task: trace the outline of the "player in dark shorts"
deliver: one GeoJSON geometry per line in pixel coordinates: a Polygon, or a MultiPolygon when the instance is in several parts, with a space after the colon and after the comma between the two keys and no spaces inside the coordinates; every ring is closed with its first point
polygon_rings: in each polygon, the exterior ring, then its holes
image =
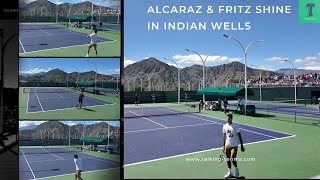
{"type": "Polygon", "coordinates": [[[223,101],[224,109],[224,113],[226,114],[228,103],[227,99],[226,97],[223,101]]]}
{"type": "Polygon", "coordinates": [[[81,108],[82,106],[83,101],[84,97],[84,94],[81,92],[79,95],[79,97],[78,102],[79,102],[76,107],[79,108],[77,107],[81,108]]]}
{"type": "Polygon", "coordinates": [[[138,96],[136,93],[135,98],[135,106],[138,106],[139,101],[138,96]]]}

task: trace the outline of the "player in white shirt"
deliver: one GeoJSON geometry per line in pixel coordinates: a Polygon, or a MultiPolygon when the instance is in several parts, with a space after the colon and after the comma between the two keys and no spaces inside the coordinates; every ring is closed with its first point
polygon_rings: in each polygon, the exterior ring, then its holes
{"type": "Polygon", "coordinates": [[[78,158],[78,156],[76,153],[74,156],[74,162],[76,167],[75,180],[84,180],[81,178],[82,166],[82,160],[78,158]]]}
{"type": "Polygon", "coordinates": [[[232,123],[233,117],[233,115],[231,114],[227,114],[227,122],[223,127],[223,143],[224,141],[223,147],[224,151],[226,154],[227,160],[228,172],[225,176],[225,178],[233,177],[233,175],[231,171],[231,166],[233,164],[235,168],[235,172],[234,176],[237,177],[239,177],[239,170],[237,166],[237,162],[236,159],[238,146],[240,140],[241,147],[241,151],[244,152],[245,150],[243,145],[243,141],[241,135],[239,127],[235,124],[232,123]],[[238,140],[239,138],[239,142],[238,140]]]}
{"type": "Polygon", "coordinates": [[[89,45],[88,46],[87,53],[86,57],[89,57],[90,50],[93,46],[94,47],[96,54],[97,55],[98,55],[97,48],[97,30],[93,30],[95,31],[90,34],[90,33],[86,36],[89,38],[90,36],[91,41],[89,45]]]}

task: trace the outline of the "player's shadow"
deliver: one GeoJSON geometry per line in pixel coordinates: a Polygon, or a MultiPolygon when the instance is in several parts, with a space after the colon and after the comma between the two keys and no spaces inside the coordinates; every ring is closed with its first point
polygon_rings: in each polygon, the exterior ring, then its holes
{"type": "Polygon", "coordinates": [[[81,109],[92,112],[97,112],[95,110],[86,108],[81,108],[81,109]]]}

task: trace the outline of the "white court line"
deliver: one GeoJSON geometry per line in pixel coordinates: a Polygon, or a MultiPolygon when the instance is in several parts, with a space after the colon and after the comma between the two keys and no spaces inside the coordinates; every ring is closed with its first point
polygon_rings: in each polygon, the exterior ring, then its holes
{"type": "MultiPolygon", "coordinates": [[[[28,112],[28,114],[41,113],[46,112],[57,111],[66,110],[75,109],[75,107],[73,107],[71,108],[57,109],[52,110],[40,111],[32,112],[28,112]]],[[[96,107],[105,106],[111,105],[115,105],[118,103],[114,103],[112,104],[106,104],[102,105],[88,106],[83,106],[82,108],[96,107]]]]}
{"type": "MultiPolygon", "coordinates": [[[[287,133],[273,130],[265,128],[263,128],[255,126],[242,123],[236,122],[233,123],[238,124],[239,124],[248,126],[253,127],[260,129],[266,130],[278,133],[285,134],[293,136],[292,134],[287,133]]],[[[203,116],[201,117],[215,119],[218,120],[225,121],[225,119],[221,119],[216,117],[203,116]]],[[[182,115],[184,115],[196,118],[198,118],[198,117],[185,114],[182,115]]],[[[174,112],[169,110],[166,109],[167,111],[172,112],[174,112]]],[[[208,121],[215,122],[215,121],[208,120],[208,121]]],[[[223,123],[218,123],[221,124],[223,125],[223,123]]],[[[203,118],[199,118],[201,119],[203,118]]]]}
{"type": "MultiPolygon", "coordinates": [[[[118,166],[117,168],[113,168],[105,169],[97,170],[89,171],[81,172],[81,174],[89,173],[94,172],[96,172],[108,170],[119,169],[118,166]]],[[[50,178],[57,177],[66,176],[70,175],[74,175],[74,173],[69,173],[71,174],[65,174],[61,175],[51,176],[41,178],[37,178],[38,180],[50,178]]],[[[34,178],[33,180],[35,180],[34,178]]]]}
{"type": "Polygon", "coordinates": [[[52,90],[50,90],[51,92],[63,98],[64,97],[60,95],[52,90]]]}
{"type": "MultiPolygon", "coordinates": [[[[76,95],[75,97],[62,97],[58,99],[74,99],[76,97],[77,99],[76,95]]],[[[41,100],[52,99],[57,99],[57,97],[50,97],[46,98],[40,98],[41,100]]]]}
{"type": "Polygon", "coordinates": [[[164,128],[159,128],[149,129],[141,130],[131,131],[123,132],[126,134],[140,132],[156,131],[157,130],[171,129],[180,128],[189,127],[200,126],[214,124],[216,124],[216,122],[214,122],[210,123],[196,124],[190,125],[180,126],[176,126],[164,128]]]}
{"type": "MultiPolygon", "coordinates": [[[[39,37],[46,37],[49,35],[35,35],[33,36],[21,36],[21,38],[26,38],[24,37],[28,38],[39,37]]],[[[51,36],[59,36],[62,35],[60,36],[65,35],[69,35],[73,33],[65,33],[63,34],[51,34],[51,36]]]]}
{"type": "Polygon", "coordinates": [[[49,153],[52,155],[59,158],[59,159],[64,160],[66,160],[61,157],[52,153],[49,153]]]}
{"type": "MultiPolygon", "coordinates": [[[[54,159],[55,160],[48,160],[34,161],[28,161],[31,163],[38,163],[49,162],[62,161],[62,159],[54,159]]],[[[74,160],[72,159],[63,159],[64,160],[74,160]]]]}
{"type": "Polygon", "coordinates": [[[39,103],[42,110],[44,113],[44,110],[38,96],[34,88],[34,91],[39,103]]]}
{"type": "Polygon", "coordinates": [[[92,156],[85,154],[80,154],[83,156],[93,159],[105,162],[110,163],[108,164],[120,165],[120,163],[114,163],[110,161],[112,160],[106,160],[108,159],[105,160],[101,158],[96,158],[92,156]]]}
{"type": "MultiPolygon", "coordinates": [[[[220,148],[212,148],[214,149],[209,149],[195,152],[182,154],[173,156],[170,156],[162,158],[155,159],[151,160],[143,161],[135,163],[131,163],[131,164],[124,165],[124,167],[132,166],[135,165],[148,163],[158,161],[169,159],[175,158],[178,157],[190,155],[197,154],[205,152],[220,150],[222,149],[220,148]]],[[[256,144],[264,142],[279,140],[295,137],[295,135],[293,135],[291,136],[285,137],[273,139],[266,140],[253,142],[251,143],[245,143],[244,145],[256,144]]]]}
{"type": "Polygon", "coordinates": [[[24,52],[25,53],[26,53],[25,49],[19,37],[19,42],[24,52]]]}
{"type": "Polygon", "coordinates": [[[26,114],[28,114],[29,100],[29,93],[31,92],[28,92],[27,99],[27,105],[26,110],[26,114]]]}
{"type": "Polygon", "coordinates": [[[38,29],[41,31],[45,33],[50,36],[51,35],[53,35],[41,29],[38,29]]]}
{"type": "MultiPolygon", "coordinates": [[[[142,118],[152,122],[161,126],[165,128],[169,128],[165,126],[150,119],[145,117],[142,117],[142,118]]],[[[131,111],[128,111],[138,116],[140,116],[140,115],[131,111]]]]}
{"type": "Polygon", "coordinates": [[[20,149],[24,157],[31,172],[35,180],[36,179],[37,179],[34,174],[32,169],[24,153],[22,149],[20,149]]]}

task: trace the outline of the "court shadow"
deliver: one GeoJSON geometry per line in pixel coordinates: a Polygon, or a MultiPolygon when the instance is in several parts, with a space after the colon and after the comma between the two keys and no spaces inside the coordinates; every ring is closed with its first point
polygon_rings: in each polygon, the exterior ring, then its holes
{"type": "Polygon", "coordinates": [[[81,109],[92,112],[96,112],[96,111],[91,109],[85,108],[81,108],[81,109]]]}

